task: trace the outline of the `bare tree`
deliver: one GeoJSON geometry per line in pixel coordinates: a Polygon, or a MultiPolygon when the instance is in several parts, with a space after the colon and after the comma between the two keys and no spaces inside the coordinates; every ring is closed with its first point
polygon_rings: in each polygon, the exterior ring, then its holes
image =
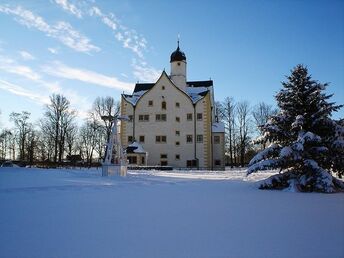
{"type": "Polygon", "coordinates": [[[66,135],[65,139],[67,147],[67,155],[71,156],[72,155],[74,154],[76,150],[76,146],[78,133],[78,128],[76,124],[71,124],[68,129],[67,127],[66,133],[66,135]]]}
{"type": "Polygon", "coordinates": [[[90,167],[91,166],[93,158],[94,151],[97,144],[97,135],[99,130],[100,124],[95,120],[91,121],[86,121],[86,122],[80,129],[80,146],[82,150],[86,157],[87,163],[90,167]]]}
{"type": "Polygon", "coordinates": [[[250,112],[250,109],[249,104],[246,100],[241,102],[237,103],[236,108],[237,117],[238,129],[239,144],[240,156],[240,162],[241,166],[244,166],[245,162],[245,156],[246,152],[249,142],[250,120],[249,116],[250,112]]]}
{"type": "Polygon", "coordinates": [[[219,116],[224,123],[225,125],[226,132],[227,146],[226,145],[230,158],[230,164],[232,168],[235,162],[234,157],[234,141],[235,121],[235,103],[233,99],[233,98],[226,97],[224,101],[218,107],[219,112],[219,116]]]}
{"type": "Polygon", "coordinates": [[[4,159],[3,160],[9,157],[11,157],[10,149],[11,145],[11,141],[12,142],[14,137],[13,136],[12,132],[9,130],[4,129],[0,134],[0,159],[4,159]]]}
{"type": "Polygon", "coordinates": [[[28,140],[28,135],[33,129],[32,130],[32,125],[29,121],[30,115],[30,113],[26,111],[22,111],[21,113],[12,112],[10,115],[10,120],[14,122],[15,128],[18,138],[17,137],[19,148],[19,159],[23,161],[27,158],[25,149],[27,140],[28,140]]]}
{"type": "Polygon", "coordinates": [[[55,131],[53,126],[46,118],[44,118],[39,121],[40,126],[40,132],[38,142],[39,151],[40,155],[40,159],[43,161],[52,161],[52,160],[54,156],[54,131],[55,131]]]}
{"type": "Polygon", "coordinates": [[[104,148],[105,144],[110,139],[111,129],[113,125],[113,121],[108,119],[102,119],[102,117],[112,117],[120,114],[120,101],[115,101],[112,97],[106,96],[108,97],[97,97],[94,102],[90,114],[90,120],[96,120],[100,126],[98,129],[98,139],[103,142],[98,142],[97,151],[101,159],[103,159],[105,151],[100,148],[104,148]],[[106,135],[100,135],[104,133],[106,135]]]}
{"type": "Polygon", "coordinates": [[[97,97],[94,102],[93,105],[91,112],[91,117],[99,122],[105,126],[106,138],[107,142],[109,138],[111,133],[111,129],[113,124],[113,121],[109,120],[102,120],[103,115],[104,116],[114,116],[119,114],[120,112],[120,103],[119,101],[115,101],[112,97],[106,96],[108,97],[97,97]]]}
{"type": "Polygon", "coordinates": [[[105,127],[101,125],[100,125],[97,131],[96,137],[96,141],[95,150],[98,154],[98,160],[99,162],[104,159],[105,153],[105,143],[107,142],[106,135],[105,127]]]}
{"type": "Polygon", "coordinates": [[[38,149],[38,137],[37,132],[33,129],[28,133],[28,137],[26,145],[27,157],[27,159],[30,165],[33,165],[34,160],[37,158],[37,153],[36,153],[38,149]]]}
{"type": "MultiPolygon", "coordinates": [[[[261,102],[255,106],[254,107],[252,111],[252,115],[257,131],[258,131],[260,136],[262,136],[262,133],[261,126],[266,124],[270,116],[277,114],[277,109],[272,107],[272,105],[269,105],[263,102],[261,102]]],[[[263,150],[265,147],[266,142],[262,144],[263,150]]]]}
{"type": "Polygon", "coordinates": [[[50,98],[51,103],[46,106],[45,118],[43,122],[44,126],[43,127],[48,131],[52,133],[51,136],[54,140],[53,141],[54,151],[53,158],[54,162],[61,162],[64,154],[65,148],[65,140],[68,129],[72,125],[75,118],[75,111],[71,110],[70,103],[68,99],[62,95],[58,94],[53,94],[50,98]]]}

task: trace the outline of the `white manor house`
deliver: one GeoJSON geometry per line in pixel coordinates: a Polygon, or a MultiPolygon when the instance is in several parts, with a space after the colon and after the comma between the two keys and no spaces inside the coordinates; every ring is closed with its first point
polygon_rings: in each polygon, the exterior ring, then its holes
{"type": "Polygon", "coordinates": [[[163,166],[170,166],[178,168],[224,169],[224,125],[218,122],[215,107],[213,81],[187,81],[187,64],[185,54],[180,50],[178,41],[178,47],[171,55],[170,59],[171,69],[170,76],[164,70],[159,79],[154,83],[136,83],[133,95],[122,94],[121,101],[121,116],[129,116],[129,121],[121,120],[120,133],[122,145],[126,147],[129,164],[134,165],[163,166]]]}

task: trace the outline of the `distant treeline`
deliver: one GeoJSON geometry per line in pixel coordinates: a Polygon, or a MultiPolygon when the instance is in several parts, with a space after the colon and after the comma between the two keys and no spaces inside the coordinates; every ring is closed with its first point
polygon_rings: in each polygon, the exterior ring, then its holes
{"type": "MultiPolygon", "coordinates": [[[[31,121],[29,112],[23,111],[19,113],[14,112],[10,114],[10,120],[13,124],[12,128],[0,128],[0,160],[12,160],[20,164],[40,166],[44,167],[69,166],[73,165],[90,167],[99,165],[104,156],[105,146],[111,132],[112,122],[100,118],[106,116],[114,116],[120,114],[120,102],[115,100],[111,97],[96,97],[84,121],[80,126],[76,121],[77,112],[71,108],[69,99],[60,94],[52,94],[50,98],[50,103],[45,106],[41,119],[35,122],[31,121]]],[[[252,139],[260,135],[260,126],[266,123],[270,115],[274,114],[278,111],[270,105],[263,102],[253,106],[248,101],[236,102],[233,98],[227,97],[224,101],[215,103],[217,120],[225,123],[226,143],[225,147],[226,153],[226,165],[233,166],[244,166],[257,151],[264,146],[256,146],[252,145],[252,139]]]]}

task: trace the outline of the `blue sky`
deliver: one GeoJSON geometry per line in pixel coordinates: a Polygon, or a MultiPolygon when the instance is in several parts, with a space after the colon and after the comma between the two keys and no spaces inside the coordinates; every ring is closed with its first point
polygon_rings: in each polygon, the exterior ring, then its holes
{"type": "MultiPolygon", "coordinates": [[[[42,115],[44,105],[52,93],[62,93],[70,100],[72,105],[79,113],[80,117],[84,117],[97,96],[112,96],[118,100],[122,92],[131,93],[135,82],[155,81],[164,68],[169,73],[170,68],[169,57],[176,47],[177,35],[180,34],[182,50],[186,53],[188,65],[188,80],[202,80],[213,79],[215,86],[215,99],[221,100],[228,95],[238,101],[247,100],[253,105],[261,101],[271,104],[275,104],[274,96],[281,87],[280,83],[295,65],[299,63],[307,65],[313,77],[321,82],[330,82],[329,93],[334,93],[333,100],[340,104],[344,103],[344,1],[338,1],[182,1],[142,1],[60,0],[0,1],[0,108],[1,112],[0,119],[1,124],[9,127],[8,116],[10,112],[26,110],[32,113],[32,121],[38,120],[42,115]]],[[[344,117],[342,110],[333,117],[344,117]]]]}

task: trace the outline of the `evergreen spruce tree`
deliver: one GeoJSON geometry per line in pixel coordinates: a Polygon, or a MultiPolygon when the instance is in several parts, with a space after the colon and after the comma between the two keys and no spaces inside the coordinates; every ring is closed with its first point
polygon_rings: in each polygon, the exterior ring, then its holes
{"type": "Polygon", "coordinates": [[[248,174],[261,170],[274,169],[279,169],[279,174],[270,177],[261,184],[260,189],[277,189],[290,188],[299,191],[333,192],[344,189],[344,183],[332,175],[336,174],[341,177],[344,171],[344,133],[343,120],[337,121],[331,119],[331,113],[339,110],[342,106],[328,101],[333,95],[326,95],[324,91],[328,84],[322,84],[311,79],[306,67],[298,64],[292,71],[286,82],[282,82],[283,88],[276,96],[277,103],[280,110],[278,114],[270,117],[269,121],[261,127],[263,134],[255,143],[269,143],[268,147],[256,155],[249,163],[248,174]]]}

